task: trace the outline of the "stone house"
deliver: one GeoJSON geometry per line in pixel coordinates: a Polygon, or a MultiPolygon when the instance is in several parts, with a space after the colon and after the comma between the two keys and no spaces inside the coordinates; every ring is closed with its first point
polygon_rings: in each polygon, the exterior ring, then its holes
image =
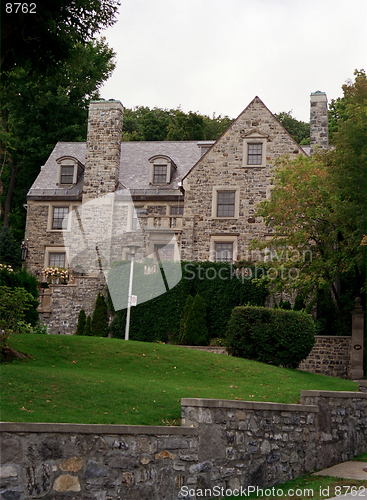
{"type": "Polygon", "coordinates": [[[97,292],[105,287],[105,273],[115,261],[123,261],[129,257],[129,244],[138,246],[137,259],[150,259],[147,273],[153,271],[156,260],[233,261],[250,258],[249,248],[252,238],[271,238],[261,218],[255,216],[257,203],[271,195],[273,161],[287,154],[291,158],[312,153],[315,146],[327,147],[327,101],[325,93],[317,92],[311,95],[311,146],[302,149],[257,96],[252,101],[217,141],[159,142],[121,142],[123,107],[119,101],[97,101],[90,104],[86,143],[57,143],[28,193],[25,241],[27,246],[26,264],[29,270],[39,277],[40,282],[45,281],[44,269],[48,267],[71,268],[74,276],[65,284],[58,283],[41,290],[40,315],[51,333],[73,333],[80,307],[91,315],[97,292]]]}

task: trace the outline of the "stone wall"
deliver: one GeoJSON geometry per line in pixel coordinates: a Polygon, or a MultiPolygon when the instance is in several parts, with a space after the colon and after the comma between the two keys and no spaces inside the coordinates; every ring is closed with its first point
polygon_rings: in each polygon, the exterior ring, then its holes
{"type": "Polygon", "coordinates": [[[268,487],[320,467],[328,467],[367,451],[367,393],[336,393],[321,391],[302,391],[300,405],[220,400],[182,399],[182,427],[56,424],[1,423],[1,465],[0,472],[2,497],[8,500],[21,500],[33,498],[76,500],[171,500],[191,498],[205,488],[229,488],[233,490],[250,486],[268,487]]]}
{"type": "Polygon", "coordinates": [[[75,277],[72,284],[64,285],[49,285],[49,289],[40,289],[40,304],[39,311],[41,322],[47,325],[49,334],[74,334],[76,329],[79,312],[83,308],[88,316],[93,314],[96,299],[99,291],[105,293],[106,282],[103,275],[96,277],[75,277]]]}
{"type": "Polygon", "coordinates": [[[255,217],[258,203],[270,196],[274,164],[276,159],[286,155],[293,159],[304,152],[257,96],[214,145],[189,172],[183,182],[185,194],[182,241],[182,260],[214,260],[210,253],[213,249],[213,242],[227,237],[229,242],[233,242],[234,258],[250,259],[249,246],[253,238],[263,239],[269,232],[261,217],[255,217]],[[234,217],[216,217],[215,190],[236,190],[236,208],[234,217]],[[263,150],[262,165],[247,165],[247,142],[262,144],[263,150]]]}
{"type": "Polygon", "coordinates": [[[349,375],[351,343],[351,337],[345,336],[317,336],[315,339],[315,344],[307,358],[299,365],[299,370],[332,376],[347,379],[349,375]]]}

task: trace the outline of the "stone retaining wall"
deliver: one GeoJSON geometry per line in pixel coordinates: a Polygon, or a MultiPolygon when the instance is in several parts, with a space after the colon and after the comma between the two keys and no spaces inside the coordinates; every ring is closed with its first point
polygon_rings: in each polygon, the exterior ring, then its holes
{"type": "Polygon", "coordinates": [[[367,393],[336,393],[320,391],[301,391],[301,405],[219,400],[182,399],[182,427],[56,424],[1,423],[1,445],[0,492],[5,500],[21,500],[35,498],[58,500],[171,500],[200,497],[203,489],[224,488],[234,489],[251,486],[265,487],[296,477],[317,467],[327,467],[367,451],[367,393]]]}
{"type": "Polygon", "coordinates": [[[299,365],[299,370],[315,373],[333,376],[335,377],[347,379],[349,375],[350,365],[351,337],[345,336],[317,336],[315,339],[315,344],[307,358],[299,365]]]}

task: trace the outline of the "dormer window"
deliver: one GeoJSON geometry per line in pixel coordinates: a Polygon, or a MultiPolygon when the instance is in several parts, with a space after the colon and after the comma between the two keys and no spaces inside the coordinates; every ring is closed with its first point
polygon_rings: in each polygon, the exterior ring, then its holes
{"type": "Polygon", "coordinates": [[[153,165],[154,172],[153,177],[153,184],[165,184],[167,181],[167,164],[165,165],[153,165]]]}
{"type": "Polygon", "coordinates": [[[77,183],[80,177],[84,170],[84,166],[74,157],[62,157],[56,160],[59,166],[58,181],[59,186],[70,186],[77,183]]]}
{"type": "Polygon", "coordinates": [[[74,171],[75,169],[73,165],[69,166],[70,165],[63,165],[61,166],[60,179],[60,184],[73,184],[74,178],[74,171]]]}
{"type": "Polygon", "coordinates": [[[156,185],[160,185],[169,184],[172,180],[173,174],[176,168],[176,166],[170,157],[158,155],[148,159],[151,164],[150,175],[150,184],[156,185]]]}

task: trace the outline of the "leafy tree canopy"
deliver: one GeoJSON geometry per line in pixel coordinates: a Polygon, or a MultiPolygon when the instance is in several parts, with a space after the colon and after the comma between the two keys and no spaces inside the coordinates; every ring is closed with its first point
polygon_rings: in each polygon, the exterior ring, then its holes
{"type": "Polygon", "coordinates": [[[310,144],[310,124],[302,121],[298,120],[292,116],[292,111],[287,112],[281,112],[274,115],[277,118],[296,141],[298,144],[303,145],[310,144]]]}
{"type": "MultiPolygon", "coordinates": [[[[291,287],[303,292],[304,296],[317,295],[318,291],[330,289],[347,333],[345,313],[341,299],[341,291],[337,284],[342,280],[349,283],[349,303],[356,295],[365,294],[366,206],[367,151],[367,81],[365,71],[355,71],[356,81],[343,86],[344,97],[339,100],[336,107],[340,110],[333,135],[334,148],[325,153],[319,153],[310,158],[300,157],[296,160],[283,159],[277,162],[271,199],[263,201],[259,207],[258,213],[272,230],[271,252],[270,257],[278,274],[278,279],[273,281],[281,289],[291,287]]],[[[263,243],[254,241],[253,245],[262,248],[269,247],[269,242],[263,243]]]]}
{"type": "Polygon", "coordinates": [[[186,113],[179,109],[169,109],[152,108],[139,106],[132,109],[127,108],[124,110],[123,131],[122,139],[125,141],[160,141],[171,140],[175,141],[194,140],[215,140],[227,129],[232,121],[228,116],[223,117],[215,115],[211,118],[207,116],[192,112],[186,113]]]}
{"type": "Polygon", "coordinates": [[[31,64],[33,70],[37,70],[44,75],[58,69],[58,63],[68,60],[75,45],[79,43],[84,44],[90,42],[102,29],[112,25],[116,22],[117,9],[120,4],[118,0],[38,0],[32,3],[18,5],[13,2],[2,2],[1,11],[1,67],[3,71],[12,69],[14,65],[23,66],[27,63],[31,64]]]}

